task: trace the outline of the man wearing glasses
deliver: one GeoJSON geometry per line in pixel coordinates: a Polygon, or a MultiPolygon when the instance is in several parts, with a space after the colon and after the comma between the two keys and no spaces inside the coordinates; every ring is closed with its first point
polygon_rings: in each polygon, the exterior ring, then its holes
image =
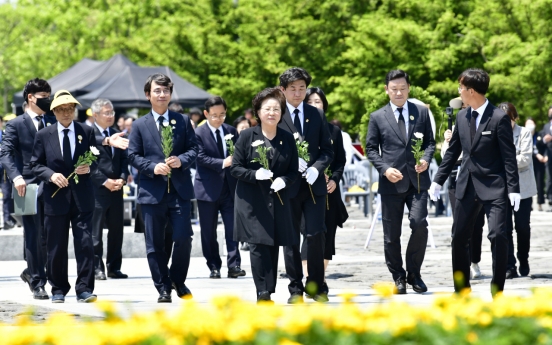
{"type": "Polygon", "coordinates": [[[409,75],[403,70],[391,70],[385,78],[385,90],[390,99],[390,103],[370,115],[366,145],[367,157],[380,174],[378,192],[381,197],[382,218],[384,237],[384,251],[386,263],[395,283],[397,294],[407,294],[406,283],[410,284],[415,292],[422,293],[427,292],[427,287],[421,277],[421,268],[425,255],[428,235],[427,208],[428,189],[431,182],[427,169],[435,151],[435,143],[427,108],[407,101],[410,88],[409,75]],[[406,271],[403,267],[401,247],[402,222],[405,204],[409,211],[408,216],[411,233],[406,250],[406,271]],[[413,153],[414,139],[422,141],[421,148],[425,152],[418,165],[413,153]],[[420,133],[424,136],[420,140],[413,133],[420,133]]]}
{"type": "Polygon", "coordinates": [[[228,254],[227,258],[228,278],[235,278],[246,275],[245,271],[240,268],[241,260],[237,242],[233,240],[234,207],[234,197],[236,186],[236,179],[230,175],[229,167],[232,163],[232,157],[227,143],[227,139],[235,143],[237,139],[237,133],[236,129],[224,123],[226,116],[227,106],[225,100],[217,96],[208,99],[205,103],[204,114],[207,120],[206,125],[198,127],[195,131],[198,144],[197,169],[195,177],[194,190],[198,204],[198,208],[201,231],[202,250],[208,267],[211,271],[210,278],[216,279],[221,277],[220,271],[222,263],[219,252],[219,245],[217,239],[217,232],[218,214],[220,210],[225,230],[225,241],[228,254]]]}
{"type": "Polygon", "coordinates": [[[121,149],[101,145],[104,139],[120,131],[113,128],[114,120],[114,112],[112,103],[106,99],[96,99],[91,106],[94,122],[92,126],[100,154],[97,161],[97,168],[93,173],[91,177],[95,187],[95,207],[92,219],[92,234],[94,246],[95,280],[106,280],[106,268],[103,261],[103,243],[102,239],[104,223],[108,229],[107,244],[107,256],[106,260],[107,270],[107,276],[111,278],[127,278],[127,275],[121,272],[124,219],[123,187],[126,183],[129,174],[127,152],[121,149]]]}
{"type": "Polygon", "coordinates": [[[128,154],[130,164],[140,172],[137,202],[141,205],[145,231],[147,257],[154,284],[159,294],[158,303],[172,303],[171,292],[174,287],[179,298],[191,298],[192,294],[185,284],[190,261],[192,234],[190,218],[191,202],[194,196],[189,167],[195,162],[197,154],[197,145],[195,133],[188,117],[168,110],[174,85],[168,76],[161,74],[149,75],[144,88],[145,95],[152,105],[151,112],[135,121],[132,129],[128,154]],[[168,269],[168,257],[165,247],[166,225],[169,220],[171,224],[173,248],[171,267],[168,269]],[[162,135],[164,127],[172,130],[172,151],[167,159],[162,148],[162,135]]]}

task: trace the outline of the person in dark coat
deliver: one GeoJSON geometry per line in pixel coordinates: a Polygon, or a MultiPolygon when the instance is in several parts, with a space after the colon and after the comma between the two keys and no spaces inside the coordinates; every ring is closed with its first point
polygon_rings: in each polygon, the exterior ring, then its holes
{"type": "MultiPolygon", "coordinates": [[[[335,254],[335,239],[337,227],[343,227],[343,223],[348,219],[348,213],[341,197],[341,193],[339,185],[344,169],[346,162],[346,155],[343,143],[343,139],[340,128],[328,123],[328,127],[331,137],[331,142],[334,156],[329,168],[329,174],[325,175],[328,193],[326,203],[325,222],[326,228],[324,252],[324,271],[325,273],[329,262],[335,254]]],[[[325,94],[321,88],[317,87],[307,89],[305,101],[310,105],[323,110],[326,115],[328,104],[325,94]]],[[[303,263],[304,271],[306,271],[308,244],[304,236],[301,251],[301,256],[303,263]]],[[[325,280],[321,290],[327,294],[329,289],[325,280]]]]}
{"type": "Polygon", "coordinates": [[[299,177],[298,164],[298,153],[293,135],[278,127],[286,106],[285,96],[278,88],[267,88],[256,95],[253,101],[254,112],[261,125],[242,131],[236,144],[230,172],[238,181],[235,196],[234,241],[249,242],[252,274],[256,287],[258,301],[271,301],[270,295],[275,292],[276,283],[279,246],[298,245],[294,230],[290,199],[291,195],[290,188],[299,177]],[[267,155],[270,169],[265,169],[257,162],[252,161],[259,157],[256,145],[263,145],[269,148],[267,155]]]}

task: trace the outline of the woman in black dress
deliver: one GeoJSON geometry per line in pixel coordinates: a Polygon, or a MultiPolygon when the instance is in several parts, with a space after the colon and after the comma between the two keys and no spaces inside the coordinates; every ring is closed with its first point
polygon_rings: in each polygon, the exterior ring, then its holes
{"type": "Polygon", "coordinates": [[[236,144],[230,173],[238,180],[235,197],[234,241],[249,242],[252,273],[257,292],[257,301],[271,301],[270,294],[275,293],[279,247],[296,245],[288,189],[299,176],[298,167],[298,154],[293,135],[277,127],[287,103],[283,94],[278,88],[268,88],[256,95],[253,101],[254,114],[261,125],[242,131],[236,144]],[[259,157],[257,150],[259,145],[269,148],[267,156],[270,169],[263,168],[260,163],[251,161],[259,157]]]}
{"type": "MultiPolygon", "coordinates": [[[[332,146],[334,153],[334,158],[329,168],[329,175],[326,175],[327,188],[328,194],[327,205],[325,213],[325,223],[326,227],[324,255],[324,266],[325,272],[329,262],[335,254],[335,239],[337,227],[342,227],[344,222],[348,219],[348,214],[341,197],[341,193],[339,185],[344,169],[346,162],[346,156],[341,131],[338,127],[328,123],[329,131],[331,135],[332,146]]],[[[318,87],[312,87],[307,90],[305,99],[307,103],[315,107],[322,109],[327,113],[328,103],[326,97],[322,89],[318,87]]],[[[306,267],[306,260],[308,247],[304,237],[302,245],[301,254],[304,265],[306,267]]],[[[321,289],[326,293],[329,289],[325,281],[321,289]]]]}

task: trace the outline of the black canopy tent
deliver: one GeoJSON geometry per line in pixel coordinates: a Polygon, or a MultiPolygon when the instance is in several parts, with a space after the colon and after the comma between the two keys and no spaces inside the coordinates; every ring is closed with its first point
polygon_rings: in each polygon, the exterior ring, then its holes
{"type": "MultiPolygon", "coordinates": [[[[178,103],[187,108],[196,106],[200,107],[211,95],[180,77],[174,71],[167,67],[140,67],[129,60],[121,54],[117,54],[107,61],[98,61],[85,58],[62,73],[48,80],[52,88],[52,94],[61,89],[69,90],[86,109],[96,98],[108,98],[117,110],[132,108],[147,108],[151,106],[143,93],[143,87],[148,76],[155,73],[162,73],[168,75],[174,83],[174,87],[171,102],[178,103]]],[[[23,91],[14,94],[14,102],[17,108],[17,113],[22,113],[23,91]]]]}

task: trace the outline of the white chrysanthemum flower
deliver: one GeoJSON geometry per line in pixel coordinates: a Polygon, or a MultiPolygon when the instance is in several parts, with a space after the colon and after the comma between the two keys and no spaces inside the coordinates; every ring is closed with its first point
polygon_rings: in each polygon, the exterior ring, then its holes
{"type": "Polygon", "coordinates": [[[264,143],[264,141],[262,140],[257,140],[252,143],[252,147],[256,147],[260,145],[263,145],[264,143]]]}
{"type": "Polygon", "coordinates": [[[94,146],[90,146],[90,151],[96,156],[100,155],[100,153],[98,149],[94,146]]]}
{"type": "Polygon", "coordinates": [[[229,134],[228,134],[224,136],[224,140],[231,140],[234,136],[235,135],[229,134]]]}
{"type": "Polygon", "coordinates": [[[299,133],[297,132],[296,131],[293,135],[296,141],[297,140],[299,139],[299,133]]]}
{"type": "Polygon", "coordinates": [[[421,139],[425,136],[423,134],[419,132],[415,132],[414,135],[417,139],[421,139]]]}

